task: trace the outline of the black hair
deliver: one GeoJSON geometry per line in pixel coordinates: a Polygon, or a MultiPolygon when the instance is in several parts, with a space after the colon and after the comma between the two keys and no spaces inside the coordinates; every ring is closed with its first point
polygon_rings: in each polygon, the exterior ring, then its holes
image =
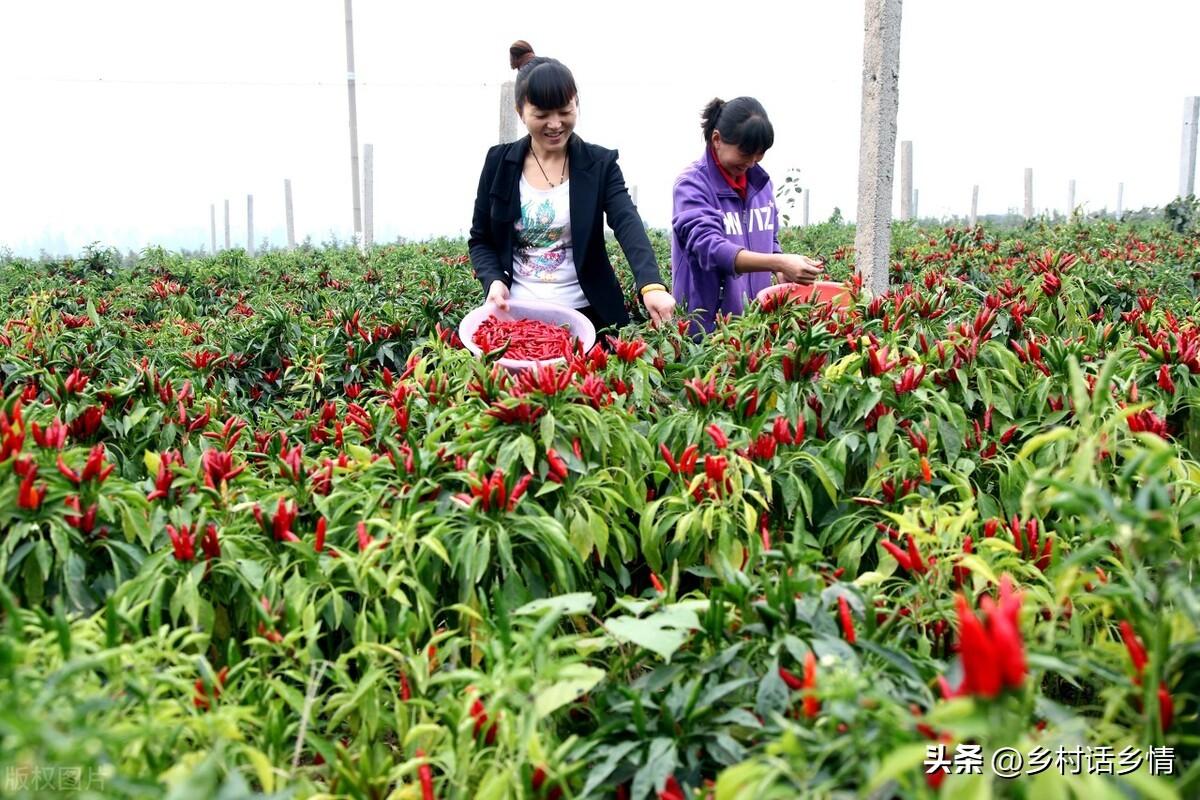
{"type": "Polygon", "coordinates": [[[515,85],[515,103],[519,110],[528,102],[541,109],[556,109],[566,106],[577,94],[577,87],[572,73],[564,64],[553,58],[535,56],[532,47],[520,39],[509,48],[510,66],[518,70],[515,85]]]}
{"type": "Polygon", "coordinates": [[[716,97],[706,105],[701,114],[704,142],[710,144],[714,130],[720,133],[722,141],[737,146],[742,153],[752,155],[765,152],[773,145],[774,137],[773,128],[761,103],[752,97],[741,96],[726,102],[716,97]]]}

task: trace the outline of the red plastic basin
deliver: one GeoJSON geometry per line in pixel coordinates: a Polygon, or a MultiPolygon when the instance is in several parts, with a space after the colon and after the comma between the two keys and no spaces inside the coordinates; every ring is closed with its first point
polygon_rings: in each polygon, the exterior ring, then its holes
{"type": "Polygon", "coordinates": [[[789,296],[797,302],[806,302],[810,303],[829,302],[836,307],[848,307],[851,303],[851,291],[845,284],[826,281],[817,281],[810,285],[790,283],[778,284],[767,287],[755,295],[758,303],[770,309],[789,296]]]}

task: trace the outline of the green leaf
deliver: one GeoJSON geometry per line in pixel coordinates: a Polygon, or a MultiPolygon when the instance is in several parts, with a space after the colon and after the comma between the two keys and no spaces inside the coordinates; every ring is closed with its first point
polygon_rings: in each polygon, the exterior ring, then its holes
{"type": "Polygon", "coordinates": [[[1129,785],[1135,790],[1136,796],[1153,800],[1179,800],[1180,796],[1175,788],[1160,778],[1152,776],[1142,771],[1137,771],[1117,778],[1118,781],[1129,785]]]}
{"type": "Polygon", "coordinates": [[[624,741],[602,750],[605,755],[605,759],[590,769],[588,773],[588,779],[579,795],[588,798],[601,784],[605,782],[626,756],[642,744],[639,740],[630,741],[624,741]]]}
{"type": "Polygon", "coordinates": [[[473,794],[474,800],[500,800],[509,796],[509,790],[515,785],[517,780],[514,767],[510,766],[504,769],[492,768],[480,782],[478,787],[473,794]]]}
{"type": "Polygon", "coordinates": [[[749,760],[733,766],[722,771],[717,779],[715,793],[715,800],[751,800],[755,797],[760,796],[757,791],[759,783],[769,776],[775,768],[758,760],[749,760]]]}
{"type": "Polygon", "coordinates": [[[663,737],[658,737],[651,741],[648,755],[634,778],[631,794],[633,798],[641,798],[652,792],[657,793],[661,791],[668,777],[674,773],[678,764],[674,741],[663,737]]]}
{"type": "Polygon", "coordinates": [[[565,666],[559,673],[559,680],[538,692],[534,699],[534,707],[537,718],[542,719],[565,705],[579,699],[605,678],[606,672],[601,669],[580,664],[565,666]]]}
{"type": "Polygon", "coordinates": [[[871,793],[888,782],[894,780],[904,774],[916,769],[924,770],[923,765],[926,759],[928,747],[925,743],[916,743],[903,746],[886,755],[865,789],[867,793],[871,793]]]}
{"type": "Polygon", "coordinates": [[[236,561],[238,572],[254,592],[260,592],[265,582],[266,573],[265,566],[259,562],[247,559],[240,559],[236,561]]]}
{"type": "Polygon", "coordinates": [[[829,497],[831,502],[837,503],[837,488],[839,483],[834,480],[834,470],[828,462],[814,454],[805,452],[799,455],[799,459],[810,465],[814,473],[822,485],[829,497]]]}
{"type": "Polygon", "coordinates": [[[692,631],[700,628],[699,622],[694,612],[676,607],[662,610],[643,619],[624,616],[605,621],[605,629],[618,641],[636,644],[660,655],[667,662],[690,636],[692,631]]]}
{"type": "Polygon", "coordinates": [[[256,748],[247,745],[242,747],[242,751],[248,758],[255,771],[256,776],[264,791],[269,792],[274,792],[275,775],[273,767],[268,757],[256,748]]]}
{"type": "Polygon", "coordinates": [[[573,615],[590,613],[597,599],[593,593],[581,592],[534,600],[519,607],[512,612],[516,616],[527,615],[539,615],[549,610],[561,615],[573,615]]]}
{"type": "Polygon", "coordinates": [[[1063,427],[1056,427],[1048,431],[1034,436],[1029,439],[1018,454],[1017,459],[1027,459],[1045,445],[1071,438],[1074,434],[1071,428],[1063,427]]]}
{"type": "Polygon", "coordinates": [[[941,445],[946,456],[946,462],[951,465],[956,462],[961,451],[963,435],[955,426],[940,417],[937,421],[938,433],[941,445]]]}
{"type": "Polygon", "coordinates": [[[958,562],[959,566],[965,567],[971,571],[984,577],[990,584],[994,584],[998,583],[998,579],[988,564],[976,555],[963,554],[958,557],[958,562]]]}
{"type": "Polygon", "coordinates": [[[877,423],[878,444],[879,452],[887,452],[889,444],[897,424],[895,413],[889,413],[880,418],[877,423]]]}
{"type": "Polygon", "coordinates": [[[989,800],[993,797],[992,786],[992,776],[988,774],[953,774],[947,779],[939,797],[948,800],[989,800]]]}
{"type": "Polygon", "coordinates": [[[755,708],[760,716],[766,717],[774,713],[780,713],[786,708],[788,699],[788,688],[780,676],[778,659],[772,661],[771,665],[760,681],[756,694],[755,708]]]}

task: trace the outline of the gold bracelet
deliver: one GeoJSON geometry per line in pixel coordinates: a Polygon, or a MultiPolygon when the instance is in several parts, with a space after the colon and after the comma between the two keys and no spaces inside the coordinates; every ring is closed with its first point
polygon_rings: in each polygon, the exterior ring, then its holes
{"type": "Polygon", "coordinates": [[[666,291],[665,285],[658,283],[651,283],[642,287],[639,294],[643,297],[651,291],[666,291]]]}

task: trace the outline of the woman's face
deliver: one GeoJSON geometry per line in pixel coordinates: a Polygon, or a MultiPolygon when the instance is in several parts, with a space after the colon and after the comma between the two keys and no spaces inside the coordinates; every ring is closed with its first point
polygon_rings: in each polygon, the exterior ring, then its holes
{"type": "Polygon", "coordinates": [[[518,109],[521,117],[533,141],[537,141],[542,149],[549,151],[560,151],[564,149],[576,123],[577,113],[577,100],[573,97],[565,106],[555,109],[543,109],[527,101],[522,108],[518,109]]]}
{"type": "Polygon", "coordinates": [[[763,159],[765,153],[749,154],[744,153],[738,146],[722,141],[719,131],[714,131],[712,141],[716,156],[722,167],[734,178],[738,178],[763,159]]]}

